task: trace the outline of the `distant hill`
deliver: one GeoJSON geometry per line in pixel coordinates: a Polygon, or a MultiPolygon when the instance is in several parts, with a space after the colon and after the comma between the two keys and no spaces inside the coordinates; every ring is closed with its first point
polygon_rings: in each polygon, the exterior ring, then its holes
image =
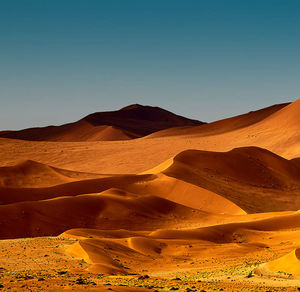
{"type": "Polygon", "coordinates": [[[91,114],[76,122],[71,123],[58,126],[52,126],[26,129],[17,131],[0,131],[0,137],[5,138],[17,139],[35,141],[68,141],[72,142],[81,141],[102,141],[125,140],[142,137],[158,131],[174,127],[195,126],[205,124],[197,120],[193,120],[180,116],[158,107],[146,106],[134,104],[116,111],[102,112],[98,112],[91,114]]]}

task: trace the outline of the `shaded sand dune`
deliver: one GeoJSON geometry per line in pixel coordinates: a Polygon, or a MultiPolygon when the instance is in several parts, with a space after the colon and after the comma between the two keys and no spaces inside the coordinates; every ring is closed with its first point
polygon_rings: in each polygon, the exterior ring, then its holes
{"type": "Polygon", "coordinates": [[[213,135],[217,135],[247,127],[257,123],[265,119],[269,116],[275,113],[291,103],[284,103],[275,105],[255,111],[225,119],[210,123],[204,124],[200,126],[181,127],[169,129],[164,130],[156,132],[148,136],[147,138],[162,137],[166,136],[183,135],[189,135],[194,134],[206,136],[213,135]]]}
{"type": "Polygon", "coordinates": [[[38,128],[33,128],[16,131],[4,131],[0,132],[0,137],[34,141],[103,141],[126,140],[141,137],[160,130],[173,127],[184,126],[199,125],[203,124],[202,122],[185,118],[174,114],[158,107],[144,106],[136,104],[121,109],[117,111],[93,113],[76,122],[59,126],[53,126],[38,128]]]}
{"type": "Polygon", "coordinates": [[[272,272],[284,277],[285,276],[293,276],[300,277],[300,249],[298,248],[283,256],[275,260],[268,263],[264,264],[255,271],[259,274],[263,273],[268,274],[268,272],[272,272]]]}
{"type": "Polygon", "coordinates": [[[108,229],[116,229],[125,228],[131,230],[150,230],[164,226],[180,226],[181,222],[181,218],[190,219],[192,222],[203,217],[204,213],[200,211],[180,205],[158,197],[150,196],[139,196],[115,189],[98,194],[81,195],[73,197],[60,197],[48,200],[28,202],[23,202],[0,206],[0,238],[10,238],[27,237],[49,235],[57,235],[69,229],[78,227],[108,229]]]}
{"type": "Polygon", "coordinates": [[[98,193],[114,187],[119,188],[125,188],[129,184],[136,182],[142,182],[148,180],[152,180],[154,176],[147,174],[149,175],[124,175],[100,178],[96,179],[80,180],[54,186],[50,187],[40,188],[35,187],[33,188],[24,188],[0,187],[0,200],[1,204],[8,204],[25,201],[34,201],[50,199],[63,196],[75,196],[85,194],[98,193]]]}
{"type": "Polygon", "coordinates": [[[71,171],[57,168],[44,164],[29,160],[27,160],[18,164],[14,166],[6,167],[0,167],[0,187],[19,188],[26,188],[35,187],[37,188],[48,187],[65,183],[78,180],[84,180],[103,176],[101,175],[71,171]]]}

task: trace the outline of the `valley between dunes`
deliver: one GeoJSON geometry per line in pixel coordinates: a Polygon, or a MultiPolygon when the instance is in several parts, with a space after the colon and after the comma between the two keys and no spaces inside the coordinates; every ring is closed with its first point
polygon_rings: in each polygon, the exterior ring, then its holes
{"type": "Polygon", "coordinates": [[[93,114],[77,122],[61,126],[0,132],[0,218],[0,287],[5,290],[18,291],[242,291],[297,291],[300,282],[300,99],[291,103],[278,105],[208,124],[184,118],[158,108],[133,105],[114,112],[93,114]]]}

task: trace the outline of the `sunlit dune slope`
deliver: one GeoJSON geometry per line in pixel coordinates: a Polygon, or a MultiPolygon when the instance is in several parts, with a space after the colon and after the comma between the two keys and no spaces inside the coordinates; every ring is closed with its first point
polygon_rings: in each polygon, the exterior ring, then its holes
{"type": "Polygon", "coordinates": [[[76,122],[58,126],[53,126],[38,128],[33,128],[16,131],[6,131],[0,132],[0,137],[34,141],[103,141],[126,140],[141,137],[160,130],[172,127],[198,125],[203,124],[202,122],[185,118],[174,114],[161,108],[148,106],[136,105],[131,105],[120,110],[109,112],[99,112],[91,114],[76,122]]]}
{"type": "Polygon", "coordinates": [[[288,130],[298,130],[299,132],[300,117],[299,113],[300,109],[300,99],[299,99],[289,104],[273,114],[268,117],[264,120],[265,121],[260,122],[265,124],[265,126],[275,127],[279,130],[283,129],[288,130]],[[280,126],[280,128],[277,127],[280,126]]]}
{"type": "Polygon", "coordinates": [[[256,111],[252,111],[246,114],[244,114],[225,119],[210,123],[204,124],[200,126],[188,127],[181,127],[168,129],[156,132],[148,136],[147,138],[161,137],[165,136],[184,135],[189,135],[194,134],[206,136],[212,135],[216,135],[236,130],[250,126],[263,120],[290,104],[291,103],[285,103],[281,104],[278,104],[265,108],[256,111]]]}
{"type": "Polygon", "coordinates": [[[180,204],[210,213],[221,214],[236,214],[234,215],[246,214],[246,212],[236,204],[227,199],[226,198],[208,190],[180,179],[174,178],[163,174],[159,174],[152,180],[142,182],[144,183],[136,182],[125,186],[126,190],[139,194],[149,194],[161,197],[180,204]]]}
{"type": "Polygon", "coordinates": [[[298,248],[283,256],[275,260],[265,264],[261,266],[258,270],[265,270],[277,273],[282,276],[286,276],[290,275],[295,276],[300,276],[300,248],[298,248]]]}

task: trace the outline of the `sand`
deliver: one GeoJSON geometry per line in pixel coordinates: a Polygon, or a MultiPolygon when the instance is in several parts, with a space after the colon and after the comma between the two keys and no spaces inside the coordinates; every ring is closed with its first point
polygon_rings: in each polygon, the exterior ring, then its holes
{"type": "Polygon", "coordinates": [[[223,289],[223,291],[295,291],[300,284],[300,211],[300,99],[292,103],[277,105],[213,123],[200,125],[197,121],[187,120],[160,109],[135,105],[117,111],[117,118],[112,125],[101,124],[107,116],[112,120],[112,113],[93,114],[77,122],[59,127],[53,127],[15,132],[21,140],[0,138],[0,283],[4,289],[42,291],[80,290],[97,291],[210,291],[223,289]],[[147,117],[148,121],[133,130],[129,117],[136,119],[147,117]],[[180,123],[197,123],[194,126],[180,123]]]}

